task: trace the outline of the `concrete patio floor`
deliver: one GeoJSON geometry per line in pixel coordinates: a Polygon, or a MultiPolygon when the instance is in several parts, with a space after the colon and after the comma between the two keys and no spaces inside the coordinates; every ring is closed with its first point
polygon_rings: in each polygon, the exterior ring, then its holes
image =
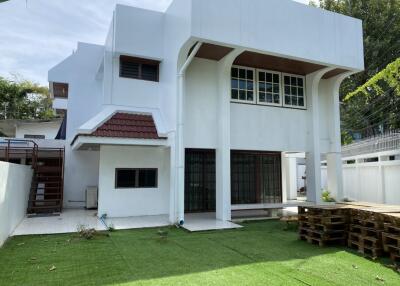
{"type": "Polygon", "coordinates": [[[215,217],[215,213],[194,213],[190,214],[185,214],[185,222],[183,228],[188,230],[192,232],[199,231],[215,230],[224,229],[231,229],[240,228],[243,226],[227,221],[217,220],[215,217]]]}
{"type": "MultiPolygon", "coordinates": [[[[25,217],[21,223],[15,229],[11,236],[26,235],[55,234],[76,232],[79,226],[83,225],[87,228],[93,228],[100,231],[108,230],[107,228],[97,216],[97,211],[93,210],[77,209],[66,209],[58,216],[25,217]]],[[[169,220],[167,215],[158,215],[154,216],[145,216],[118,218],[108,218],[104,220],[108,227],[112,227],[117,230],[128,229],[147,228],[162,227],[170,225],[169,220]]],[[[215,213],[201,213],[197,214],[186,214],[184,228],[190,231],[201,231],[223,229],[240,228],[241,226],[232,222],[222,221],[215,219],[215,213]]]]}

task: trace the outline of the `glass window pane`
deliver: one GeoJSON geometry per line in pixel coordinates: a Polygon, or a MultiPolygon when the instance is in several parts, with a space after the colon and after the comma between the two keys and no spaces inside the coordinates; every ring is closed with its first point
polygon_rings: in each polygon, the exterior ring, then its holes
{"type": "Polygon", "coordinates": [[[284,76],[284,81],[285,85],[290,85],[290,77],[288,76],[284,76]]]}
{"type": "Polygon", "coordinates": [[[265,83],[264,82],[260,82],[259,85],[259,91],[261,92],[265,92],[266,90],[265,83]]]}
{"type": "Polygon", "coordinates": [[[254,89],[253,82],[254,81],[247,81],[247,90],[253,91],[252,90],[254,89]]]}
{"type": "Polygon", "coordinates": [[[139,178],[138,187],[147,188],[153,188],[157,187],[157,170],[153,169],[141,169],[143,170],[138,170],[139,172],[139,178]]]}
{"type": "Polygon", "coordinates": [[[260,92],[259,95],[259,101],[261,102],[265,102],[266,94],[264,92],[260,92]]]}
{"type": "Polygon", "coordinates": [[[278,74],[274,74],[273,77],[274,84],[275,83],[279,83],[279,75],[278,74]]]}
{"type": "Polygon", "coordinates": [[[300,96],[304,96],[304,89],[302,88],[298,88],[298,95],[300,96]]]}
{"type": "Polygon", "coordinates": [[[298,78],[297,81],[298,86],[303,87],[303,79],[302,78],[298,78]]]}
{"type": "Polygon", "coordinates": [[[246,91],[244,90],[240,90],[239,93],[239,99],[242,100],[246,100],[246,91]]]}
{"type": "Polygon", "coordinates": [[[279,104],[280,102],[279,94],[274,94],[274,102],[275,104],[279,104]]]}
{"type": "Polygon", "coordinates": [[[272,84],[268,83],[266,85],[266,91],[268,92],[272,92],[272,84]]]}
{"type": "Polygon", "coordinates": [[[246,89],[246,80],[241,80],[243,79],[239,80],[239,88],[242,89],[246,89]]]}
{"type": "Polygon", "coordinates": [[[295,106],[299,105],[297,103],[297,97],[296,96],[292,96],[291,100],[292,102],[290,103],[294,106],[295,106]]]}
{"type": "Polygon", "coordinates": [[[298,105],[304,107],[304,98],[298,98],[298,105]]]}
{"type": "Polygon", "coordinates": [[[270,73],[266,73],[266,81],[268,82],[272,82],[272,74],[270,73]]]}
{"type": "Polygon", "coordinates": [[[271,93],[267,93],[266,96],[266,100],[268,103],[272,103],[273,101],[273,97],[271,93]]]}
{"type": "Polygon", "coordinates": [[[251,70],[247,70],[247,79],[249,79],[253,80],[253,71],[251,70]]]}
{"type": "Polygon", "coordinates": [[[232,89],[232,99],[238,99],[238,92],[239,94],[238,90],[232,89]]]}
{"type": "Polygon", "coordinates": [[[247,100],[249,101],[253,101],[254,99],[254,93],[252,91],[248,91],[247,94],[247,100]]]}
{"type": "Polygon", "coordinates": [[[236,89],[238,88],[238,80],[234,79],[232,79],[231,82],[231,88],[236,89]]]}
{"type": "Polygon", "coordinates": [[[116,169],[116,188],[134,188],[136,185],[136,170],[134,169],[116,169]]]}
{"type": "Polygon", "coordinates": [[[297,88],[295,87],[291,87],[291,95],[296,95],[297,97],[297,88]]]}
{"type": "Polygon", "coordinates": [[[291,77],[291,85],[297,86],[297,78],[295,77],[291,77]]]}
{"type": "Polygon", "coordinates": [[[238,76],[238,69],[236,68],[232,68],[232,72],[230,73],[232,73],[232,77],[237,78],[238,76]]]}
{"type": "Polygon", "coordinates": [[[290,105],[291,103],[291,97],[289,96],[285,96],[285,104],[290,105]]]}
{"type": "Polygon", "coordinates": [[[289,95],[290,93],[290,87],[289,86],[285,86],[285,94],[289,95]]]}
{"type": "Polygon", "coordinates": [[[275,93],[279,93],[280,88],[279,90],[279,84],[274,84],[273,87],[273,92],[275,93]]]}
{"type": "Polygon", "coordinates": [[[246,70],[244,69],[240,69],[239,72],[239,78],[244,79],[246,78],[246,70]]]}
{"type": "Polygon", "coordinates": [[[263,72],[259,72],[259,81],[265,81],[265,73],[263,72]]]}

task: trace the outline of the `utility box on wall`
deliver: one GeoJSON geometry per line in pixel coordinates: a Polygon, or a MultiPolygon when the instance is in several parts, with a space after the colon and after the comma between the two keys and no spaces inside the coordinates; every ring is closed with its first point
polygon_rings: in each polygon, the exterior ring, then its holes
{"type": "Polygon", "coordinates": [[[88,186],[86,189],[86,209],[97,209],[98,205],[98,188],[95,186],[88,186]]]}

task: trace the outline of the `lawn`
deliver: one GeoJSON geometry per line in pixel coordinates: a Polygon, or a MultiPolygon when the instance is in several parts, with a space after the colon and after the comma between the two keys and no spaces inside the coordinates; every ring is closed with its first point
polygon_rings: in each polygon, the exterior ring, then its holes
{"type": "Polygon", "coordinates": [[[299,241],[294,230],[284,232],[282,223],[276,221],[245,223],[243,229],[195,233],[189,233],[180,229],[170,228],[166,239],[161,239],[156,229],[147,229],[111,232],[109,237],[101,236],[91,240],[79,239],[70,234],[58,235],[17,237],[10,239],[0,251],[0,285],[181,285],[400,285],[400,275],[384,265],[384,261],[376,262],[366,259],[347,249],[331,247],[322,248],[299,241]]]}

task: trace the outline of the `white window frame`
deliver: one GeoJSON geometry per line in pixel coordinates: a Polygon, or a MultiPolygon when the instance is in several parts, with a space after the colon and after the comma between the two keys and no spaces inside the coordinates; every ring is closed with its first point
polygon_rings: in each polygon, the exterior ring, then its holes
{"type": "MultiPolygon", "coordinates": [[[[230,98],[231,102],[241,103],[252,104],[257,104],[257,95],[258,97],[257,88],[257,83],[258,85],[257,78],[256,69],[254,68],[247,67],[235,65],[232,65],[230,72],[230,98]],[[240,100],[239,97],[239,93],[238,95],[238,99],[233,99],[232,96],[232,78],[233,80],[232,73],[232,68],[236,68],[240,69],[249,70],[253,71],[253,101],[245,100],[240,100]]],[[[246,87],[246,91],[247,93],[247,89],[246,87]]]]}
{"type": "Polygon", "coordinates": [[[256,76],[257,82],[256,80],[257,85],[256,88],[257,100],[257,104],[261,105],[272,106],[278,106],[282,107],[283,102],[282,95],[283,94],[282,89],[282,73],[280,72],[270,70],[262,69],[255,69],[256,71],[256,76]],[[275,74],[279,76],[279,103],[273,103],[263,102],[259,101],[259,72],[265,72],[270,73],[274,75],[275,74]]]}
{"type": "Polygon", "coordinates": [[[282,106],[285,107],[296,109],[300,109],[304,110],[307,109],[307,103],[306,84],[306,77],[301,75],[286,73],[281,73],[281,82],[282,90],[281,88],[282,95],[281,93],[282,99],[282,106]],[[284,77],[286,76],[300,78],[304,79],[303,80],[303,90],[304,102],[304,106],[297,106],[285,103],[285,88],[284,77]]]}

